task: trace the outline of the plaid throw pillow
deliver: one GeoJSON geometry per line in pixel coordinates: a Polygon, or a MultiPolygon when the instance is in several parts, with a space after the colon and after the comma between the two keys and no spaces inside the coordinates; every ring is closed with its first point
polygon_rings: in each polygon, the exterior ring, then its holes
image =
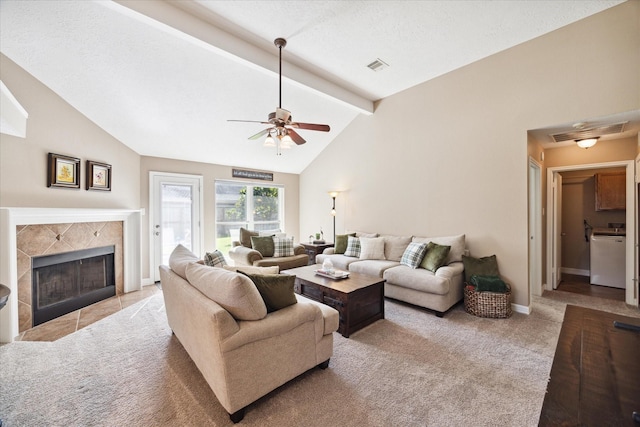
{"type": "Polygon", "coordinates": [[[355,257],[359,258],[361,250],[360,239],[357,237],[348,236],[347,248],[346,249],[344,253],[345,256],[354,257],[355,257]]]}
{"type": "Polygon", "coordinates": [[[204,259],[205,265],[215,267],[222,267],[227,265],[226,261],[223,254],[218,250],[216,250],[212,253],[205,253],[204,259]]]}
{"type": "Polygon", "coordinates": [[[404,252],[401,259],[400,264],[408,266],[414,269],[419,267],[427,251],[427,244],[423,243],[411,242],[407,247],[404,252]]]}
{"type": "Polygon", "coordinates": [[[293,256],[294,252],[293,237],[289,238],[283,238],[275,236],[273,237],[274,247],[274,253],[273,257],[280,257],[293,256]]]}

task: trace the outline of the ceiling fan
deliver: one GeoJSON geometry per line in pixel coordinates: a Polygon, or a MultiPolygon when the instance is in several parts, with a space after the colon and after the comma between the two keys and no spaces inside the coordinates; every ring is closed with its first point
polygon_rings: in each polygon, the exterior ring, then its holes
{"type": "Polygon", "coordinates": [[[250,140],[255,140],[267,135],[264,145],[277,148],[277,154],[281,155],[281,148],[290,148],[293,143],[300,145],[306,142],[294,129],[301,129],[328,132],[331,126],[324,124],[317,124],[296,122],[292,121],[292,114],[287,110],[281,108],[282,90],[282,50],[286,45],[287,41],[283,38],[276,38],[274,41],[275,46],[279,48],[279,105],[274,112],[269,113],[267,121],[235,120],[229,120],[227,121],[240,122],[260,123],[271,126],[247,138],[250,140]]]}

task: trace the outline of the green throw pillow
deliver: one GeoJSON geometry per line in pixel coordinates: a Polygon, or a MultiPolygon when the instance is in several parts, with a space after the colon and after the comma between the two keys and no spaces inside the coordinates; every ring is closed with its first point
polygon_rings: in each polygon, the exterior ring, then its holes
{"type": "Polygon", "coordinates": [[[259,274],[247,274],[239,270],[239,273],[244,274],[252,280],[259,292],[267,308],[267,312],[273,312],[291,305],[298,303],[294,291],[294,284],[296,276],[287,274],[269,274],[265,275],[259,274]]]}
{"type": "Polygon", "coordinates": [[[350,236],[355,237],[355,233],[349,233],[351,234],[337,235],[336,234],[335,240],[334,253],[337,254],[344,254],[346,250],[348,242],[348,237],[350,236]]]}
{"type": "Polygon", "coordinates": [[[471,277],[475,275],[486,276],[500,276],[498,268],[496,255],[479,258],[475,258],[463,255],[462,260],[464,267],[465,281],[470,282],[471,277]]]}
{"type": "Polygon", "coordinates": [[[426,254],[421,262],[420,267],[426,269],[435,273],[444,263],[452,246],[448,246],[440,245],[432,242],[428,242],[426,254]]]}
{"type": "Polygon", "coordinates": [[[275,248],[273,238],[272,236],[251,236],[251,247],[259,252],[264,257],[273,257],[275,248]]]}
{"type": "Polygon", "coordinates": [[[475,287],[477,292],[485,292],[506,293],[509,289],[507,284],[499,277],[495,276],[491,276],[473,275],[470,280],[470,283],[475,287]]]}
{"type": "Polygon", "coordinates": [[[242,227],[241,227],[239,232],[239,236],[241,245],[245,247],[252,248],[251,241],[251,237],[254,236],[259,236],[259,232],[253,231],[248,230],[242,227]]]}

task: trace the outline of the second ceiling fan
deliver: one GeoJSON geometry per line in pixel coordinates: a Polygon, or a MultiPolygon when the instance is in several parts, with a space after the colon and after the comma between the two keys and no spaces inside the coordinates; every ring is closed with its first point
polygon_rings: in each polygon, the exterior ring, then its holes
{"type": "Polygon", "coordinates": [[[280,148],[289,148],[293,143],[300,145],[306,142],[294,129],[301,129],[327,132],[330,131],[330,126],[325,124],[317,124],[296,122],[292,121],[292,114],[287,110],[281,108],[282,90],[282,50],[286,45],[287,41],[283,38],[277,38],[274,42],[275,46],[279,48],[279,104],[275,112],[269,113],[267,121],[237,120],[229,120],[227,121],[259,123],[271,126],[248,138],[255,141],[265,135],[268,135],[265,141],[265,146],[273,146],[277,147],[277,155],[281,154],[280,148]]]}

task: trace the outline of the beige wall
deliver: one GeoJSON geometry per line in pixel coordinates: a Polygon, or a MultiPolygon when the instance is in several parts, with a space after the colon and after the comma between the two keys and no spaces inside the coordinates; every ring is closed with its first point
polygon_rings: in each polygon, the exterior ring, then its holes
{"type": "Polygon", "coordinates": [[[5,56],[0,54],[0,78],[28,113],[26,139],[0,133],[0,207],[65,207],[88,208],[118,208],[137,209],[139,205],[139,177],[140,159],[137,154],[97,126],[45,86],[5,56]],[[47,188],[47,157],[49,152],[81,158],[81,189],[47,188]],[[112,164],[112,192],[85,191],[86,159],[112,164]]]}
{"type": "MultiPolygon", "coordinates": [[[[203,210],[203,227],[204,237],[203,252],[210,252],[216,249],[215,204],[215,180],[233,180],[241,182],[257,182],[255,181],[232,178],[232,167],[202,163],[143,156],[140,163],[140,203],[149,213],[149,171],[199,175],[203,176],[203,199],[204,203],[203,210]]],[[[285,233],[295,236],[295,241],[299,242],[302,236],[298,232],[299,228],[299,175],[282,173],[274,173],[274,181],[263,181],[270,184],[283,185],[285,189],[285,233]]],[[[154,227],[149,223],[150,218],[148,214],[144,219],[142,245],[142,257],[143,263],[142,267],[143,277],[153,278],[150,268],[149,231],[154,227]]]]}
{"type": "Polygon", "coordinates": [[[496,254],[501,272],[514,288],[514,303],[529,306],[527,200],[528,154],[537,150],[528,146],[527,130],[584,118],[604,116],[640,108],[640,1],[631,1],[380,101],[373,116],[357,118],[302,174],[300,179],[301,233],[307,234],[321,225],[330,230],[330,200],[326,192],[332,189],[345,190],[337,200],[337,228],[339,233],[347,229],[371,230],[386,233],[422,235],[446,235],[465,233],[471,254],[477,256],[496,254]]]}

